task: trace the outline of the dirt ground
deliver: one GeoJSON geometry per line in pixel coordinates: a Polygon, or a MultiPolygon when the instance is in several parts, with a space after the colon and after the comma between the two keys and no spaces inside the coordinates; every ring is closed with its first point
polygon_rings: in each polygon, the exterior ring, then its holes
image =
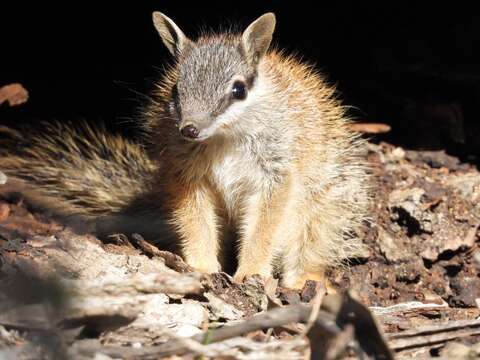
{"type": "MultiPolygon", "coordinates": [[[[265,282],[255,277],[238,286],[225,274],[203,275],[192,273],[178,256],[160,251],[138,236],[118,235],[103,243],[91,235],[76,234],[44,213],[33,211],[19,193],[0,197],[0,357],[29,359],[65,357],[88,359],[129,358],[167,358],[277,359],[328,358],[330,352],[319,351],[312,329],[322,325],[322,318],[313,326],[306,321],[297,321],[304,324],[284,323],[266,328],[271,318],[263,324],[219,342],[215,340],[199,342],[191,340],[196,336],[215,333],[216,329],[248,324],[258,312],[281,311],[301,304],[320,305],[324,293],[322,284],[308,283],[301,292],[280,288],[272,278],[265,282]],[[172,350],[179,342],[184,350],[172,350]]],[[[329,271],[329,294],[333,289],[340,294],[345,292],[376,315],[375,325],[381,330],[377,335],[364,328],[370,334],[367,341],[362,341],[361,330],[353,320],[353,330],[339,320],[343,310],[334,311],[338,329],[334,349],[341,348],[347,352],[335,358],[367,355],[371,358],[407,358],[412,359],[433,357],[467,359],[480,355],[480,176],[476,167],[439,151],[409,151],[384,143],[370,143],[368,157],[373,166],[377,182],[371,220],[361,236],[368,248],[360,259],[352,259],[349,267],[329,271]],[[369,344],[386,343],[391,355],[368,350],[369,344]]]]}

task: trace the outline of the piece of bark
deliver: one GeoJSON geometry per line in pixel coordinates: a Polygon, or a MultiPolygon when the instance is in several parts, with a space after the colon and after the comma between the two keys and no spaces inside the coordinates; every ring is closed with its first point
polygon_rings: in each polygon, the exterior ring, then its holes
{"type": "Polygon", "coordinates": [[[114,279],[103,279],[96,281],[95,279],[81,280],[65,280],[61,283],[74,295],[83,297],[88,296],[125,296],[127,295],[134,296],[142,294],[156,293],[177,294],[183,295],[188,294],[198,294],[202,293],[203,289],[201,281],[204,275],[197,273],[180,274],[174,273],[158,272],[160,273],[136,274],[127,278],[123,278],[118,281],[114,279]]]}
{"type": "Polygon", "coordinates": [[[424,303],[416,301],[401,303],[386,307],[379,307],[373,306],[368,308],[380,319],[384,316],[407,316],[425,314],[434,314],[448,309],[448,305],[445,301],[439,304],[435,303],[424,303]]]}
{"type": "Polygon", "coordinates": [[[28,93],[26,89],[22,85],[18,83],[6,85],[0,88],[0,105],[6,101],[10,106],[15,106],[20,105],[24,103],[28,100],[28,93]]]}
{"type": "Polygon", "coordinates": [[[390,131],[391,130],[391,126],[386,124],[380,123],[354,123],[350,124],[350,129],[354,131],[363,133],[372,134],[386,133],[390,131]]]}

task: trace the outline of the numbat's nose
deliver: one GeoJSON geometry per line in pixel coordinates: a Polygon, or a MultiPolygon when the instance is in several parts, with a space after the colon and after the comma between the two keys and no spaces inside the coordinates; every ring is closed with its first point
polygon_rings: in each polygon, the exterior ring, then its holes
{"type": "Polygon", "coordinates": [[[181,129],[181,135],[187,138],[193,139],[197,138],[199,134],[199,130],[193,125],[187,125],[181,129]]]}

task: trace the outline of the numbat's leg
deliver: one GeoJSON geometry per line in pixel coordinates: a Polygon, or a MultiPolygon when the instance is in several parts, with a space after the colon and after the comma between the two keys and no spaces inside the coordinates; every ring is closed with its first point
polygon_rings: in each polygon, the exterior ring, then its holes
{"type": "Polygon", "coordinates": [[[219,244],[219,236],[217,226],[218,219],[215,210],[215,199],[207,184],[198,184],[197,186],[183,187],[179,187],[170,193],[176,194],[175,198],[171,201],[172,213],[173,215],[172,222],[178,233],[181,241],[183,254],[185,261],[197,271],[208,273],[220,272],[220,264],[218,260],[219,244]]]}

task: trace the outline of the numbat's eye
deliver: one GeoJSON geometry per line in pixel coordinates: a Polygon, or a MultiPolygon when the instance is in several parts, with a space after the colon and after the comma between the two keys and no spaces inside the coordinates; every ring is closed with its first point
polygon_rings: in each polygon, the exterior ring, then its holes
{"type": "Polygon", "coordinates": [[[241,81],[235,81],[232,88],[232,95],[234,99],[241,100],[245,99],[247,95],[247,91],[245,83],[241,81]]]}

